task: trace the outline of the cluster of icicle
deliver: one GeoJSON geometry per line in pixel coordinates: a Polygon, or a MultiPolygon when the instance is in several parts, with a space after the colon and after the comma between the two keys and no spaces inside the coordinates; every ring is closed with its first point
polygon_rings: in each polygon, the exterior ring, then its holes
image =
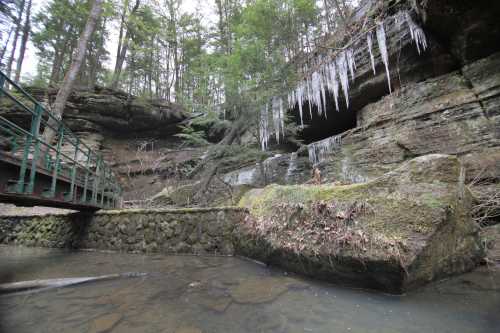
{"type": "Polygon", "coordinates": [[[272,120],[272,124],[274,129],[274,133],[276,138],[276,142],[279,143],[281,137],[285,137],[285,121],[283,99],[274,97],[272,101],[271,105],[265,104],[262,108],[260,112],[260,126],[259,131],[262,151],[267,149],[269,140],[272,132],[271,132],[269,115],[269,109],[271,110],[272,120]]]}
{"type": "MultiPolygon", "coordinates": [[[[347,108],[349,105],[349,90],[350,86],[349,77],[352,83],[355,78],[356,64],[354,56],[355,52],[351,46],[340,51],[328,61],[324,61],[320,56],[318,59],[319,66],[303,81],[299,83],[295,90],[290,93],[288,97],[289,107],[292,108],[298,104],[301,121],[301,125],[303,125],[303,104],[308,100],[310,113],[314,104],[317,108],[318,114],[326,116],[326,92],[328,91],[333,96],[337,112],[339,109],[339,95],[341,90],[344,96],[347,108]]],[[[427,49],[427,41],[424,33],[421,27],[416,24],[408,11],[400,11],[394,18],[396,26],[401,30],[403,22],[406,22],[412,39],[415,43],[419,54],[427,49]]],[[[389,91],[392,92],[390,77],[389,62],[389,54],[387,48],[387,40],[384,22],[379,22],[374,29],[381,59],[385,67],[389,91]]],[[[373,37],[373,30],[366,32],[366,42],[369,53],[372,70],[376,75],[376,67],[374,54],[373,37]]],[[[306,67],[305,72],[309,72],[306,67]]]]}
{"type": "MultiPolygon", "coordinates": [[[[316,105],[318,114],[327,117],[326,106],[327,91],[334,97],[336,110],[339,111],[339,94],[343,94],[347,108],[349,108],[349,90],[350,86],[349,77],[352,83],[355,78],[356,65],[354,47],[350,46],[327,58],[320,56],[316,58],[318,64],[309,76],[299,83],[295,89],[288,96],[288,108],[293,108],[298,105],[301,124],[303,127],[303,106],[307,100],[312,119],[312,107],[316,105]]],[[[374,29],[380,56],[385,68],[389,92],[392,92],[389,64],[389,54],[387,48],[387,40],[384,22],[380,22],[371,30],[367,32],[365,38],[369,53],[372,70],[376,75],[376,68],[374,52],[374,29]]],[[[415,43],[419,54],[427,49],[427,41],[424,31],[415,22],[408,11],[401,11],[393,17],[397,29],[403,29],[403,23],[407,24],[412,39],[415,43]]],[[[271,133],[269,123],[268,105],[262,109],[261,116],[260,134],[262,148],[266,150],[271,133]]],[[[277,96],[273,101],[272,114],[274,122],[274,131],[278,141],[283,125],[277,125],[276,121],[283,121],[283,99],[277,96]]],[[[305,65],[304,73],[308,73],[312,70],[305,65]]]]}
{"type": "Polygon", "coordinates": [[[315,165],[323,161],[330,155],[331,155],[334,150],[341,147],[342,141],[341,135],[337,135],[308,145],[308,149],[309,159],[312,165],[315,165]]]}

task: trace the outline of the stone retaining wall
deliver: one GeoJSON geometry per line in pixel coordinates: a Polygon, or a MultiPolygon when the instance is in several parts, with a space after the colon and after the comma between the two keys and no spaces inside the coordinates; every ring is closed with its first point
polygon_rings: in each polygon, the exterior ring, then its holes
{"type": "Polygon", "coordinates": [[[34,216],[6,216],[0,217],[0,243],[6,244],[32,246],[67,248],[86,248],[135,252],[155,252],[189,254],[215,254],[230,255],[234,254],[232,234],[235,227],[244,217],[245,209],[230,207],[221,208],[195,209],[151,210],[130,210],[104,211],[91,215],[79,213],[72,214],[34,216]]]}

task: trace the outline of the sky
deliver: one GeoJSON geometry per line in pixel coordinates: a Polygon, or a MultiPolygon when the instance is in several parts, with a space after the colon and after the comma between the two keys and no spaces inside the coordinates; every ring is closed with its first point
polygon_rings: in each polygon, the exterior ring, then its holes
{"type": "MultiPolygon", "coordinates": [[[[183,0],[181,10],[186,13],[195,13],[198,8],[199,12],[203,13],[207,23],[211,22],[211,18],[214,16],[212,1],[202,0],[183,0]]],[[[22,73],[23,77],[31,77],[36,74],[38,58],[36,55],[36,50],[32,43],[28,41],[28,45],[23,66],[23,71],[22,73]]],[[[105,48],[109,51],[110,59],[106,62],[105,67],[112,68],[115,61],[115,56],[118,40],[118,26],[116,24],[111,27],[110,37],[105,48]]],[[[33,0],[33,14],[37,13],[40,9],[50,1],[48,0],[33,0]]]]}

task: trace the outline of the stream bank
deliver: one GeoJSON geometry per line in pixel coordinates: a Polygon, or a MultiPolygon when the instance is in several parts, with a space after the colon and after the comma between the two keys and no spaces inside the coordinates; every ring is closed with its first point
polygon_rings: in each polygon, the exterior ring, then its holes
{"type": "Polygon", "coordinates": [[[462,166],[457,158],[446,155],[428,155],[411,160],[399,168],[371,182],[343,186],[334,184],[282,186],[274,185],[248,192],[240,202],[240,207],[159,209],[142,209],[98,212],[94,215],[70,214],[39,216],[6,216],[0,218],[0,242],[6,244],[68,248],[85,248],[134,252],[157,253],[241,255],[292,271],[323,280],[399,293],[412,289],[435,280],[469,271],[483,261],[485,254],[479,228],[471,217],[472,195],[464,184],[462,166]]]}

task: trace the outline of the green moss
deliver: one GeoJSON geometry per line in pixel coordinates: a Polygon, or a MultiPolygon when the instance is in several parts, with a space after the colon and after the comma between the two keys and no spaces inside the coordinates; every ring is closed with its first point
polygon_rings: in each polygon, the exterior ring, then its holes
{"type": "Polygon", "coordinates": [[[446,203],[443,202],[443,198],[441,197],[439,198],[434,195],[435,194],[429,193],[424,193],[424,194],[420,196],[420,200],[426,205],[433,208],[439,208],[443,207],[446,203]]]}
{"type": "Polygon", "coordinates": [[[360,214],[356,219],[357,226],[376,239],[380,238],[402,242],[417,234],[429,234],[435,231],[438,225],[446,215],[446,211],[452,204],[450,197],[443,192],[443,187],[436,195],[428,188],[422,194],[420,187],[410,185],[402,187],[395,182],[386,180],[383,182],[378,180],[373,182],[341,186],[327,184],[318,186],[312,185],[301,185],[285,186],[271,185],[263,189],[252,190],[240,200],[239,207],[248,207],[253,217],[267,219],[286,219],[286,212],[281,211],[284,204],[292,206],[297,205],[301,206],[306,216],[315,216],[311,210],[315,203],[321,202],[332,203],[338,206],[348,207],[357,202],[365,204],[374,212],[370,214],[360,214]]]}
{"type": "Polygon", "coordinates": [[[111,210],[100,211],[95,214],[99,216],[114,215],[120,215],[143,214],[155,214],[159,213],[168,214],[175,214],[198,213],[210,212],[229,211],[238,211],[245,212],[247,209],[240,207],[226,206],[228,207],[221,207],[199,208],[186,208],[164,209],[133,209],[111,210]]]}
{"type": "Polygon", "coordinates": [[[366,187],[366,184],[357,184],[340,186],[336,186],[332,184],[318,185],[295,185],[285,186],[271,185],[265,188],[251,191],[242,198],[239,203],[240,207],[248,207],[254,216],[263,216],[271,212],[273,208],[282,203],[293,204],[309,204],[314,202],[335,200],[336,199],[353,201],[362,197],[362,193],[366,187]]]}

